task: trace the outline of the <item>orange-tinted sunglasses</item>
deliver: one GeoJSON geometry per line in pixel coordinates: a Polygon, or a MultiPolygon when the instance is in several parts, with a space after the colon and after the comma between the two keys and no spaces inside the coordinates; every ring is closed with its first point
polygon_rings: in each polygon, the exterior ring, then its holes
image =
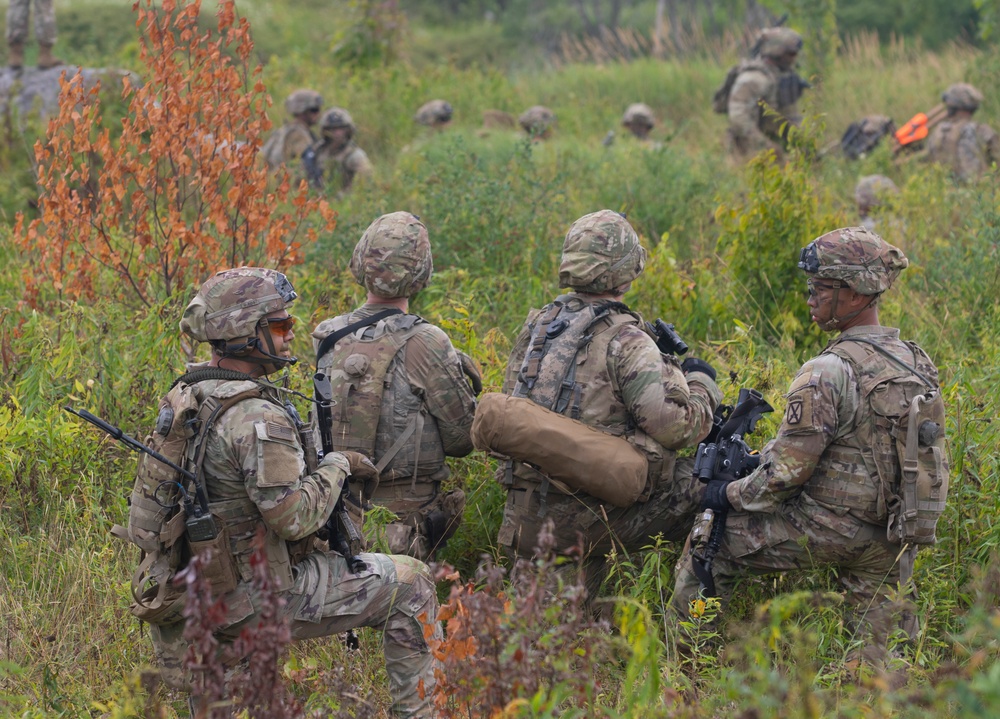
{"type": "Polygon", "coordinates": [[[294,315],[280,318],[267,318],[266,321],[269,329],[272,334],[280,337],[285,335],[292,330],[296,322],[294,315]]]}

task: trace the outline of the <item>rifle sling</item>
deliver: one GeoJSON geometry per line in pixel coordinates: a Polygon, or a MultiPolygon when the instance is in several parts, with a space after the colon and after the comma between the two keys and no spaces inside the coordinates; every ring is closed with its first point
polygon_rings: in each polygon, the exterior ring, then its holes
{"type": "Polygon", "coordinates": [[[362,319],[352,323],[332,333],[323,339],[320,343],[317,353],[316,363],[318,367],[322,357],[332,349],[340,339],[359,329],[373,325],[379,321],[393,315],[403,314],[402,310],[394,308],[390,308],[379,312],[367,318],[362,319]]]}

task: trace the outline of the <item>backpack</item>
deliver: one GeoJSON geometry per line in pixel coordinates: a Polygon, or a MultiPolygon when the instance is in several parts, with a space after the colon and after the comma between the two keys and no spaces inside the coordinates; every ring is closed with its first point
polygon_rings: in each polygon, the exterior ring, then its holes
{"type": "MultiPolygon", "coordinates": [[[[217,532],[214,537],[189,531],[195,519],[202,528],[206,518],[189,517],[186,508],[196,493],[192,483],[178,471],[144,452],[139,461],[134,485],[129,501],[128,528],[115,526],[111,533],[136,545],[141,551],[140,562],[133,574],[131,586],[133,601],[130,611],[140,620],[159,625],[171,624],[182,619],[184,591],[171,581],[194,554],[204,555],[207,562],[204,573],[217,597],[236,589],[237,577],[225,523],[220,517],[212,517],[217,532]]],[[[154,430],[145,438],[145,445],[164,458],[201,478],[206,448],[205,438],[219,416],[242,399],[262,396],[264,390],[258,385],[223,400],[212,397],[201,399],[195,387],[197,382],[212,379],[248,380],[248,375],[210,367],[189,373],[176,380],[169,391],[161,400],[154,430]]]]}
{"type": "MultiPolygon", "coordinates": [[[[937,383],[875,343],[855,337],[845,339],[827,350],[851,362],[870,408],[870,442],[862,442],[867,460],[874,463],[873,477],[880,478],[886,499],[887,536],[892,542],[915,545],[936,543],[936,524],[945,507],[949,474],[945,438],[945,406],[937,383]],[[866,353],[862,346],[874,347],[876,354],[866,353]],[[888,359],[894,367],[888,367],[883,359],[888,359]]],[[[933,366],[924,352],[913,343],[907,343],[914,356],[933,366]]]]}
{"type": "Polygon", "coordinates": [[[721,114],[728,114],[728,103],[730,94],[737,78],[744,68],[742,64],[740,64],[730,68],[725,79],[720,87],[716,89],[712,99],[712,108],[714,112],[721,114]]]}

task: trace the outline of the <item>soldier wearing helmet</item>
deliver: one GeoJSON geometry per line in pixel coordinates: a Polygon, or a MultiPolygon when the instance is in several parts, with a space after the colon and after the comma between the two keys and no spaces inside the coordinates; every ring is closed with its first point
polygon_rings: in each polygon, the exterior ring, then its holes
{"type": "MultiPolygon", "coordinates": [[[[352,255],[350,268],[358,283],[368,292],[366,302],[354,311],[319,323],[313,334],[318,370],[330,376],[334,396],[340,398],[332,433],[337,449],[362,451],[376,462],[382,477],[371,501],[392,511],[398,517],[384,529],[390,550],[425,560],[432,559],[459,527],[466,501],[460,482],[451,477],[446,457],[465,457],[472,449],[470,431],[482,380],[471,358],[456,350],[443,330],[409,311],[409,300],[429,283],[433,270],[428,231],[419,218],[407,212],[395,212],[377,218],[363,234],[352,255]]],[[[353,509],[362,520],[364,508],[356,505],[353,509]]]]}
{"type": "MultiPolygon", "coordinates": [[[[212,425],[198,457],[210,512],[228,535],[235,589],[225,595],[225,616],[214,637],[229,644],[258,620],[259,604],[249,583],[255,572],[250,563],[255,537],[262,533],[264,554],[275,586],[285,603],[282,609],[294,638],[310,638],[341,633],[355,627],[372,626],[382,629],[394,714],[401,716],[428,716],[435,664],[425,637],[436,634],[437,599],[426,565],[409,557],[361,553],[364,568],[350,567],[342,554],[317,549],[315,533],[324,525],[348,480],[377,481],[378,472],[368,457],[352,451],[328,453],[320,462],[304,450],[303,436],[288,391],[266,379],[268,374],[295,361],[290,350],[294,321],[288,310],[297,295],[285,275],[270,269],[243,267],[221,272],[207,280],[184,312],[180,329],[192,339],[211,344],[211,361],[193,367],[174,384],[186,387],[200,406],[208,404],[212,425]]],[[[179,688],[192,690],[182,660],[188,647],[183,618],[150,625],[155,651],[166,681],[179,688]]]]}
{"type": "Polygon", "coordinates": [[[518,119],[518,123],[532,141],[537,142],[548,139],[551,135],[556,123],[556,115],[552,110],[544,106],[538,105],[529,108],[522,113],[518,119]]]}
{"type": "Polygon", "coordinates": [[[586,215],[573,223],[565,238],[559,272],[559,286],[570,289],[541,309],[530,312],[509,357],[503,390],[507,394],[524,398],[629,441],[649,458],[648,499],[623,508],[608,507],[603,501],[551,479],[527,463],[508,460],[500,466],[498,477],[509,493],[497,542],[511,559],[532,557],[543,523],[553,520],[557,551],[563,552],[578,545],[578,532],[583,533],[587,593],[594,599],[607,575],[605,556],[615,546],[638,551],[660,532],[669,540],[682,540],[692,524],[701,490],[693,474],[693,460],[676,457],[677,450],[695,446],[711,430],[713,413],[721,398],[712,367],[692,357],[684,361],[661,353],[640,317],[621,300],[645,266],[647,254],[626,217],[608,209],[586,215]]]}
{"type": "Polygon", "coordinates": [[[942,95],[942,100],[948,109],[947,117],[933,128],[927,142],[927,159],[950,168],[954,176],[961,181],[974,180],[1000,159],[1000,141],[995,131],[987,125],[973,121],[972,117],[983,100],[981,92],[971,84],[957,83],[949,87],[942,95]]]}
{"type": "MultiPolygon", "coordinates": [[[[720,600],[726,605],[734,585],[744,577],[792,571],[808,567],[833,567],[852,610],[851,625],[865,648],[859,658],[882,667],[889,630],[898,626],[908,629],[909,618],[897,614],[898,602],[890,598],[909,582],[915,553],[895,535],[899,517],[902,474],[897,453],[895,420],[921,395],[938,391],[938,371],[928,355],[914,343],[901,341],[898,330],[880,325],[877,301],[909,263],[902,252],[868,229],[852,226],[826,233],[802,249],[798,266],[807,274],[810,319],[826,331],[839,332],[819,355],[807,361],[797,373],[786,396],[784,416],[775,439],[765,448],[758,468],[745,478],[718,477],[707,485],[703,501],[708,509],[728,511],[724,537],[711,571],[720,600]]],[[[683,617],[700,590],[691,555],[682,558],[676,581],[674,607],[683,617]]]]}
{"type": "Polygon", "coordinates": [[[345,193],[350,191],[356,178],[372,176],[373,168],[365,151],[358,146],[353,138],[357,128],[350,114],[344,108],[334,107],[325,111],[320,122],[321,138],[308,152],[305,162],[310,181],[317,189],[327,185],[337,187],[339,193],[345,193]]]}
{"type": "Polygon", "coordinates": [[[285,124],[273,133],[261,149],[261,155],[272,171],[286,166],[296,180],[305,178],[300,163],[304,153],[317,141],[311,129],[318,121],[323,102],[322,97],[316,91],[308,89],[299,89],[290,94],[284,104],[289,117],[285,124]]]}
{"type": "Polygon", "coordinates": [[[624,127],[635,137],[640,140],[647,140],[651,131],[655,126],[656,122],[654,114],[651,108],[647,105],[643,103],[633,103],[628,107],[623,115],[621,122],[624,127]]]}
{"type": "Polygon", "coordinates": [[[761,32],[749,58],[730,70],[725,81],[713,97],[713,109],[729,116],[728,143],[729,153],[737,162],[744,162],[763,150],[773,149],[778,157],[782,157],[787,138],[783,126],[800,124],[801,118],[796,105],[807,84],[793,69],[802,46],[802,37],[790,28],[774,27],[761,32]]]}
{"type": "Polygon", "coordinates": [[[453,109],[450,103],[440,99],[428,101],[417,110],[413,120],[419,124],[428,127],[439,130],[448,126],[452,119],[453,113],[453,109]]]}

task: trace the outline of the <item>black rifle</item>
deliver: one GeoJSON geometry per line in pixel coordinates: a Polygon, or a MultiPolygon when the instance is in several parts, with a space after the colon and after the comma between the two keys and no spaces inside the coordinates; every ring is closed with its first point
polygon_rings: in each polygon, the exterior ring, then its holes
{"type": "MultiPolygon", "coordinates": [[[[119,428],[92,414],[86,410],[76,410],[69,406],[63,406],[63,409],[91,423],[135,451],[144,453],[174,470],[191,483],[195,491],[195,498],[191,497],[181,484],[175,485],[180,489],[185,513],[185,528],[189,540],[193,542],[209,541],[217,537],[219,531],[209,509],[207,495],[197,475],[172,462],[162,455],[125,433],[119,428]]],[[[154,495],[154,501],[165,507],[170,507],[154,495]]],[[[164,482],[161,487],[172,483],[164,482]]]]}
{"type": "MultiPolygon", "coordinates": [[[[706,483],[721,476],[737,479],[747,476],[759,465],[760,455],[753,452],[744,440],[744,436],[753,432],[759,419],[773,409],[757,390],[744,388],[740,390],[737,403],[717,432],[715,441],[701,443],[696,454],[694,473],[702,482],[706,483]]],[[[692,532],[691,541],[694,572],[701,584],[701,592],[708,597],[716,596],[712,567],[713,561],[720,547],[725,531],[727,512],[704,508],[692,532]]]]}
{"type": "MultiPolygon", "coordinates": [[[[319,538],[329,542],[330,547],[344,556],[352,573],[359,573],[365,570],[366,565],[358,556],[363,544],[361,535],[347,511],[345,503],[345,496],[349,495],[349,487],[346,481],[343,489],[329,518],[318,533],[319,538]]],[[[324,456],[334,451],[332,433],[332,408],[333,404],[332,387],[329,377],[321,372],[317,372],[313,378],[316,406],[316,417],[320,432],[321,443],[324,456]]]]}
{"type": "Polygon", "coordinates": [[[313,146],[309,146],[302,154],[301,159],[304,171],[309,184],[318,189],[323,189],[323,170],[319,165],[317,149],[313,146]]]}
{"type": "Polygon", "coordinates": [[[654,323],[646,322],[646,329],[653,336],[658,347],[661,353],[680,356],[685,354],[689,349],[689,347],[675,330],[675,325],[666,323],[661,319],[657,319],[654,323]]]}

